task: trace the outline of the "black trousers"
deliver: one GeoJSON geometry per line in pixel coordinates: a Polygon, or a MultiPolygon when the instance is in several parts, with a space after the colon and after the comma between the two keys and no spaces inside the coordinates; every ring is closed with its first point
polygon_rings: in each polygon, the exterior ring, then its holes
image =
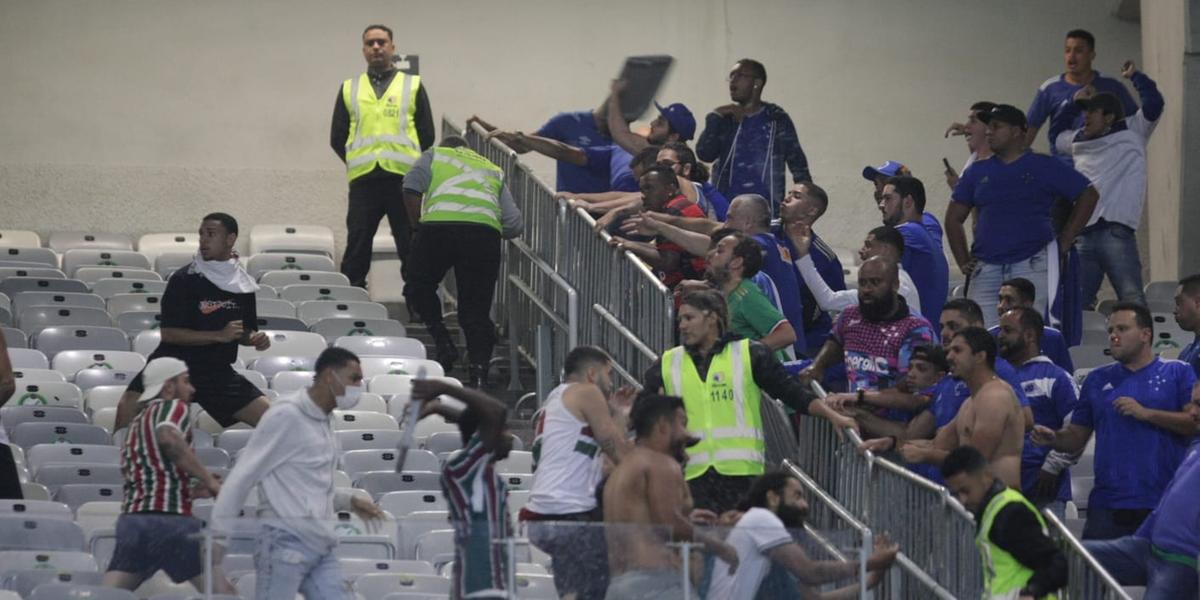
{"type": "Polygon", "coordinates": [[[14,455],[8,445],[0,443],[0,499],[23,499],[23,493],[19,477],[16,466],[14,455]]]}
{"type": "Polygon", "coordinates": [[[410,307],[414,308],[432,332],[443,326],[441,305],[437,295],[437,287],[450,269],[454,270],[457,292],[459,322],[466,338],[468,359],[471,365],[485,365],[490,361],[496,341],[495,327],[490,314],[501,263],[501,235],[493,228],[476,224],[427,224],[421,226],[413,238],[404,294],[410,307]]]}
{"type": "Polygon", "coordinates": [[[410,230],[403,197],[403,178],[398,175],[372,173],[350,182],[348,208],[346,219],[347,241],[341,264],[341,272],[349,278],[351,285],[365,287],[371,261],[373,240],[383,216],[387,216],[398,255],[401,261],[403,274],[406,269],[410,243],[410,230]]]}

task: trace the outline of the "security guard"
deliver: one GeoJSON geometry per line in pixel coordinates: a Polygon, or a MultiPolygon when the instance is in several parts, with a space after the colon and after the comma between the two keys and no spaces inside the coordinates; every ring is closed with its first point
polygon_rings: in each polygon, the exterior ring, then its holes
{"type": "Polygon", "coordinates": [[[469,382],[475,388],[485,387],[488,368],[496,338],[490,312],[501,261],[501,240],[519,236],[523,228],[522,216],[504,182],[504,173],[500,168],[467,147],[463,137],[449,136],[436,148],[422,154],[405,178],[404,192],[409,221],[420,224],[414,237],[404,294],[409,307],[427,326],[436,343],[437,359],[448,372],[458,359],[458,351],[442,320],[442,308],[437,295],[437,287],[447,272],[453,267],[457,286],[458,315],[467,343],[469,382]]]}
{"type": "Polygon", "coordinates": [[[979,450],[971,446],[961,446],[950,453],[943,462],[942,473],[950,491],[966,508],[974,513],[977,526],[976,544],[981,556],[984,574],[984,600],[1025,598],[1054,599],[1056,591],[1068,583],[1068,562],[1061,549],[1048,535],[1044,516],[1018,491],[1006,486],[989,471],[987,461],[979,450]]]}
{"type": "Polygon", "coordinates": [[[835,412],[784,369],[770,348],[756,341],[745,340],[729,333],[727,304],[717,290],[703,290],[686,294],[678,311],[680,345],[670,349],[644,374],[644,389],[683,398],[688,417],[688,429],[701,436],[701,441],[689,449],[685,473],[696,507],[720,513],[733,509],[756,477],[765,472],[766,448],[761,407],[762,393],[766,392],[799,412],[828,419],[838,428],[856,428],[853,418],[835,412]]]}
{"type": "Polygon", "coordinates": [[[409,252],[410,228],[402,202],[402,180],[422,151],[432,146],[435,139],[433,118],[424,86],[418,76],[400,72],[393,65],[394,47],[392,30],[384,25],[368,25],[362,35],[363,55],[369,67],[365,73],[343,82],[336,99],[331,127],[330,143],[334,151],[346,165],[349,184],[349,202],[346,220],[347,240],[340,271],[348,277],[352,285],[365,287],[371,258],[373,240],[382,216],[387,215],[396,248],[405,271],[409,252]]]}

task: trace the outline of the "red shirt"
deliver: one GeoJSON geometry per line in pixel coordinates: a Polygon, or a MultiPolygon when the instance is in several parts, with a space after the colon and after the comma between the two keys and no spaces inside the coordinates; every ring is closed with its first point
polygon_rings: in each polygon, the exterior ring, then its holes
{"type": "MultiPolygon", "coordinates": [[[[706,261],[704,257],[698,257],[688,253],[680,246],[659,236],[654,243],[659,252],[674,252],[680,254],[680,265],[678,269],[668,272],[663,270],[659,274],[664,284],[671,288],[684,279],[701,279],[706,269],[706,261]]],[[[691,218],[707,218],[701,207],[680,194],[666,203],[664,210],[667,214],[691,218]]]]}

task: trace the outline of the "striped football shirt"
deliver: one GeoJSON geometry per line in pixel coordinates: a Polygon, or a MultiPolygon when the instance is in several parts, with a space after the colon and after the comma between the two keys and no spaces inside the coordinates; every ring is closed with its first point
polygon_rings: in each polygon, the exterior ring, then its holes
{"type": "Polygon", "coordinates": [[[441,483],[448,503],[450,517],[455,530],[455,558],[453,578],[457,597],[487,590],[502,590],[506,588],[507,552],[504,544],[494,543],[512,536],[512,528],[507,508],[507,485],[495,474],[495,455],[486,449],[479,434],[474,433],[462,451],[444,466],[441,483]]]}
{"type": "Polygon", "coordinates": [[[171,400],[157,398],[142,404],[141,409],[132,422],[122,451],[121,466],[125,480],[122,513],[151,512],[170,513],[191,515],[191,501],[188,475],[163,455],[155,433],[157,428],[164,426],[176,428],[190,443],[192,426],[187,404],[177,399],[171,400]]]}

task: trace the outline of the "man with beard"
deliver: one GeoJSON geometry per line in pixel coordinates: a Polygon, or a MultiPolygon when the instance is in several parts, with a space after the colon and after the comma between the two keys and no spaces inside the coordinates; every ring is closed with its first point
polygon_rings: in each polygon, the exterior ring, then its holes
{"type": "MultiPolygon", "coordinates": [[[[800,220],[786,224],[785,229],[795,251],[793,255],[794,264],[804,284],[810,290],[821,311],[839,312],[859,304],[859,291],[852,289],[833,290],[812,261],[808,261],[814,237],[810,226],[800,220]]],[[[897,264],[898,293],[905,301],[910,313],[922,314],[919,294],[911,277],[899,263],[904,250],[904,239],[893,227],[881,226],[869,231],[858,254],[864,262],[877,257],[897,264]]]]}
{"type": "Polygon", "coordinates": [[[647,393],[636,400],[630,415],[630,424],[636,435],[635,444],[605,482],[602,493],[611,579],[605,598],[612,600],[685,600],[682,582],[681,561],[677,550],[669,546],[670,542],[695,542],[718,554],[735,570],[739,561],[736,550],[725,542],[697,531],[692,522],[692,498],[681,474],[682,466],[688,459],[686,448],[697,441],[688,431],[689,419],[682,398],[647,393]]]}
{"type": "Polygon", "coordinates": [[[963,446],[950,453],[943,464],[942,471],[950,491],[975,517],[978,533],[975,541],[984,564],[984,598],[1054,598],[1053,593],[1068,583],[1068,562],[1057,543],[1049,537],[1044,518],[1020,493],[995,475],[994,469],[980,451],[970,446],[963,446]]]}
{"type": "MultiPolygon", "coordinates": [[[[911,354],[915,347],[933,342],[934,336],[930,323],[922,317],[910,312],[906,302],[897,292],[899,285],[898,264],[878,256],[864,262],[858,273],[858,305],[846,308],[839,316],[830,336],[812,364],[802,375],[812,377],[844,358],[849,393],[832,395],[828,400],[834,407],[849,404],[863,404],[868,391],[894,390],[908,371],[911,354]]],[[[906,422],[912,418],[912,408],[904,408],[892,402],[891,394],[879,394],[878,404],[880,415],[890,420],[906,422]]]]}
{"type": "Polygon", "coordinates": [[[701,443],[690,449],[685,474],[697,507],[720,513],[734,508],[754,478],[765,472],[765,445],[760,401],[764,392],[798,412],[828,419],[839,429],[855,426],[853,419],[836,413],[786,370],[769,349],[761,343],[737,338],[729,333],[727,304],[720,294],[712,289],[686,294],[679,309],[679,335],[682,345],[667,350],[646,372],[643,379],[645,390],[683,397],[689,421],[703,437],[701,443]]]}
{"type": "MultiPolygon", "coordinates": [[[[858,561],[811,560],[792,534],[803,530],[808,507],[801,481],[784,471],[774,471],[757,478],[739,508],[743,513],[727,537],[727,542],[737,550],[739,562],[737,572],[730,574],[727,563],[717,559],[707,598],[714,600],[731,600],[764,597],[798,597],[797,590],[784,596],[777,589],[767,593],[760,588],[772,568],[781,568],[794,577],[804,586],[816,586],[857,577],[858,561]]],[[[890,543],[885,534],[875,537],[874,551],[867,563],[869,573],[867,585],[873,587],[878,584],[898,553],[898,546],[890,543]]],[[[814,594],[809,589],[803,597],[827,600],[858,597],[859,585],[855,583],[824,594],[814,594]]]]}
{"type": "MultiPolygon", "coordinates": [[[[1073,377],[1040,352],[1040,340],[1044,325],[1041,316],[1031,308],[1019,307],[1006,312],[1001,318],[997,339],[1000,355],[1016,367],[1020,384],[1030,404],[1035,423],[1057,430],[1062,427],[1068,415],[1074,410],[1078,397],[1073,377]]],[[[1022,493],[1040,508],[1048,507],[1061,518],[1065,517],[1065,503],[1071,499],[1070,476],[1067,468],[1072,462],[1070,457],[1033,444],[1026,435],[1021,465],[1022,493]]]]}
{"type": "Polygon", "coordinates": [[[1185,409],[1191,398],[1196,376],[1189,366],[1179,361],[1159,359],[1152,351],[1153,323],[1149,310],[1141,304],[1118,302],[1108,320],[1111,354],[1115,362],[1092,370],[1082,384],[1079,402],[1067,425],[1058,431],[1038,424],[1030,437],[1036,444],[1071,453],[1081,452],[1095,431],[1095,481],[1088,503],[1083,539],[1112,539],[1134,534],[1159,501],[1197,431],[1197,424],[1185,409]]]}
{"type": "Polygon", "coordinates": [[[934,238],[922,224],[922,216],[925,210],[926,199],[924,185],[919,179],[909,176],[899,176],[887,179],[883,188],[878,205],[884,225],[894,227],[904,237],[904,251],[900,260],[901,265],[912,276],[920,297],[922,310],[930,315],[939,314],[949,292],[947,263],[940,238],[934,238]]]}
{"type": "Polygon", "coordinates": [[[1181,352],[1178,358],[1192,366],[1197,375],[1200,375],[1200,273],[1183,278],[1180,282],[1175,295],[1175,305],[1174,316],[1177,323],[1183,329],[1192,333],[1196,337],[1181,352]]]}
{"type": "MultiPolygon", "coordinates": [[[[997,309],[1000,316],[1015,308],[1033,308],[1036,291],[1034,284],[1026,279],[1017,277],[1004,281],[1001,285],[997,299],[997,309]]],[[[1061,330],[1050,326],[1045,326],[1040,337],[1040,348],[1042,353],[1054,363],[1070,374],[1074,372],[1074,366],[1069,351],[1067,342],[1061,330]]],[[[989,328],[989,332],[995,337],[999,335],[999,325],[989,328]]]]}
{"type": "Polygon", "coordinates": [[[907,462],[941,465],[951,451],[962,446],[973,446],[989,461],[991,471],[1009,487],[1020,489],[1020,468],[1025,426],[1023,410],[1012,387],[997,376],[995,370],[996,342],[987,331],[977,327],[968,327],[955,334],[949,346],[947,356],[953,374],[967,384],[971,394],[951,423],[939,429],[933,440],[913,440],[900,447],[900,453],[907,462]]]}

